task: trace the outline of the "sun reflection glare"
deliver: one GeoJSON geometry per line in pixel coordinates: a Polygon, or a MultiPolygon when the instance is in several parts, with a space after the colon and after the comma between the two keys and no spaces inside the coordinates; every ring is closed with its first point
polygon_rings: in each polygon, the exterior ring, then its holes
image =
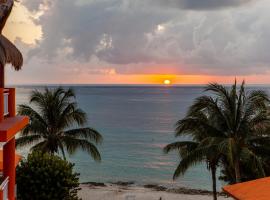
{"type": "Polygon", "coordinates": [[[171,81],[167,79],[166,80],[165,79],[163,83],[166,85],[170,85],[171,83],[171,81]]]}

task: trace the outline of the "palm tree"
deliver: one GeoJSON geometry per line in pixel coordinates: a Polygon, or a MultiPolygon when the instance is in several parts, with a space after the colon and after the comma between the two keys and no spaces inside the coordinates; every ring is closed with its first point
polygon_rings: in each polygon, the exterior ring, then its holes
{"type": "Polygon", "coordinates": [[[20,147],[28,145],[34,145],[30,150],[36,150],[53,154],[61,152],[64,159],[66,159],[65,152],[66,150],[69,154],[73,154],[79,148],[89,153],[95,161],[100,161],[101,157],[99,152],[95,145],[100,143],[102,140],[102,136],[95,129],[88,127],[83,127],[87,122],[86,113],[79,109],[75,100],[75,95],[72,89],[65,90],[60,87],[58,88],[49,90],[47,87],[44,92],[33,90],[30,99],[30,104],[34,104],[34,108],[27,104],[19,105],[18,110],[19,115],[27,115],[30,119],[30,124],[23,129],[20,137],[16,139],[16,146],[20,147]]]}
{"type": "Polygon", "coordinates": [[[215,131],[213,120],[213,116],[207,115],[201,111],[197,112],[193,112],[193,106],[191,106],[190,110],[187,116],[183,119],[178,121],[176,125],[176,137],[179,137],[187,135],[189,136],[191,140],[185,141],[179,141],[169,144],[164,148],[164,152],[168,153],[172,151],[178,151],[181,158],[181,160],[174,173],[173,178],[174,180],[185,173],[189,167],[199,163],[206,162],[207,166],[207,169],[211,171],[212,183],[213,195],[213,199],[215,200],[217,199],[216,178],[216,170],[222,156],[216,149],[216,147],[207,145],[204,144],[204,139],[209,136],[209,133],[215,131]]]}
{"type": "Polygon", "coordinates": [[[260,153],[263,148],[269,152],[269,150],[265,149],[263,143],[265,142],[269,143],[269,134],[265,135],[265,129],[269,126],[268,107],[269,99],[267,94],[263,91],[259,90],[249,91],[245,91],[245,84],[243,80],[239,90],[237,90],[237,85],[236,81],[229,91],[224,86],[217,84],[209,84],[206,90],[215,95],[215,100],[210,96],[204,96],[193,108],[195,112],[204,110],[214,116],[217,129],[215,130],[216,135],[212,135],[205,139],[204,143],[218,147],[219,152],[226,156],[226,160],[228,161],[230,166],[233,166],[235,175],[235,182],[241,182],[241,172],[240,168],[241,160],[246,161],[250,161],[252,165],[258,169],[261,176],[265,176],[263,159],[260,157],[260,153]]]}
{"type": "Polygon", "coordinates": [[[212,93],[197,98],[192,106],[190,107],[186,117],[178,122],[176,128],[176,137],[187,135],[192,139],[190,141],[178,142],[167,145],[163,150],[167,153],[173,150],[178,150],[182,158],[174,174],[174,178],[184,173],[191,166],[203,161],[207,162],[212,174],[214,199],[216,199],[215,194],[216,177],[215,172],[218,164],[224,164],[225,161],[233,170],[236,182],[241,182],[241,175],[240,164],[245,162],[258,169],[256,172],[260,176],[265,176],[264,167],[265,163],[262,155],[270,150],[264,147],[269,143],[269,136],[265,130],[269,127],[269,121],[267,109],[269,101],[267,94],[263,91],[258,90],[246,92],[243,81],[239,90],[236,83],[230,89],[216,83],[207,85],[205,91],[212,93]]]}

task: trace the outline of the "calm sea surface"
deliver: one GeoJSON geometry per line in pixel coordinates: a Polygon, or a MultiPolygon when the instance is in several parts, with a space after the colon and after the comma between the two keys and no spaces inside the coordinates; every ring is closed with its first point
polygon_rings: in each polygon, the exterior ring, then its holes
{"type": "MultiPolygon", "coordinates": [[[[68,159],[76,164],[76,169],[80,174],[80,182],[94,181],[99,182],[134,181],[138,184],[146,184],[150,183],[163,184],[169,186],[181,186],[204,189],[211,189],[211,183],[210,174],[206,169],[204,164],[195,166],[188,171],[185,176],[181,177],[176,181],[172,181],[173,172],[177,165],[178,159],[175,152],[168,155],[163,154],[162,149],[166,144],[175,141],[174,134],[174,125],[176,121],[184,116],[188,108],[196,97],[202,94],[204,87],[154,87],[130,86],[126,87],[114,86],[72,86],[76,93],[79,106],[88,114],[89,121],[88,124],[98,130],[104,136],[104,142],[99,148],[102,155],[102,163],[95,163],[85,152],[78,151],[68,159]]],[[[25,86],[17,87],[17,104],[27,103],[30,92],[34,89],[42,89],[42,87],[25,86]]],[[[29,150],[26,149],[20,150],[25,156],[29,150]]]]}

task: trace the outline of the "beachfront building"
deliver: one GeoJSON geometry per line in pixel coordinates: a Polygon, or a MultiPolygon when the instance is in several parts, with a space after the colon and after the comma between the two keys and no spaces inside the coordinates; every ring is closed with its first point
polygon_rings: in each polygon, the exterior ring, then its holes
{"type": "Polygon", "coordinates": [[[14,0],[0,0],[0,173],[1,177],[0,186],[0,200],[15,200],[16,194],[16,173],[15,169],[20,159],[20,155],[16,155],[15,148],[15,137],[17,133],[21,130],[27,125],[29,121],[28,117],[20,116],[16,116],[15,88],[5,88],[4,70],[6,64],[11,64],[15,70],[20,70],[23,63],[23,59],[22,55],[15,45],[10,42],[6,37],[2,35],[2,31],[14,5],[14,0]]]}
{"type": "Polygon", "coordinates": [[[28,117],[22,116],[16,116],[15,92],[15,88],[0,88],[0,141],[2,147],[0,151],[0,166],[1,178],[2,182],[0,186],[0,200],[14,200],[16,196],[16,182],[15,184],[16,167],[20,160],[20,156],[16,154],[15,149],[15,137],[17,133],[27,125],[29,121],[28,117]]]}
{"type": "Polygon", "coordinates": [[[267,178],[263,178],[245,182],[232,185],[230,185],[223,187],[223,189],[226,193],[232,197],[237,200],[269,200],[270,198],[270,177],[265,177],[267,178]]]}

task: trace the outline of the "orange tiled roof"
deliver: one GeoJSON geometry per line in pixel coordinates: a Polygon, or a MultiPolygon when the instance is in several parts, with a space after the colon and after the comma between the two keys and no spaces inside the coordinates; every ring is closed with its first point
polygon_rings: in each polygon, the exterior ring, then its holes
{"type": "Polygon", "coordinates": [[[238,200],[270,200],[270,177],[266,177],[268,178],[263,178],[250,181],[227,186],[223,187],[223,190],[234,198],[238,200]]]}

